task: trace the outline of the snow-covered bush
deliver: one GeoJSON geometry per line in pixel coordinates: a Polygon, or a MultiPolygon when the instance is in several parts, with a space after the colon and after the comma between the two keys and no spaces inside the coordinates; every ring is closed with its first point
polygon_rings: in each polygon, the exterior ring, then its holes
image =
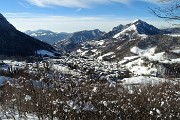
{"type": "Polygon", "coordinates": [[[179,119],[180,117],[179,110],[180,112],[180,88],[178,83],[169,82],[155,85],[144,86],[138,85],[130,85],[131,91],[125,85],[121,84],[121,81],[113,81],[110,79],[112,76],[116,77],[116,74],[112,73],[107,80],[99,80],[95,78],[88,76],[86,72],[82,72],[82,74],[78,75],[66,74],[61,72],[55,71],[50,67],[52,67],[49,63],[45,65],[38,63],[35,68],[24,67],[26,68],[16,73],[12,73],[13,80],[5,82],[0,88],[0,116],[7,116],[13,119],[13,115],[17,114],[22,117],[26,117],[30,114],[37,116],[37,118],[42,119],[59,119],[68,120],[72,119],[76,120],[81,119],[81,120],[90,119],[96,120],[101,119],[107,120],[124,119],[179,119]],[[109,86],[114,83],[113,87],[109,86]],[[8,114],[12,113],[10,117],[8,114]]]}

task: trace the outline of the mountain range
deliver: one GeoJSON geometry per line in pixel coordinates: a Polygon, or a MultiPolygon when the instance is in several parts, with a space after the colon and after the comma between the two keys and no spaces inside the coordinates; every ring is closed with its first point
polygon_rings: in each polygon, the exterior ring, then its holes
{"type": "Polygon", "coordinates": [[[178,28],[170,29],[164,29],[162,30],[155,27],[141,20],[137,20],[127,25],[120,25],[114,28],[109,32],[104,34],[102,37],[97,40],[93,40],[84,42],[79,45],[76,49],[76,54],[78,54],[81,56],[96,58],[98,59],[112,61],[121,60],[125,57],[136,55],[130,50],[133,48],[138,48],[137,51],[140,49],[142,51],[148,50],[152,48],[154,51],[154,53],[162,52],[167,51],[171,51],[175,49],[180,49],[180,44],[179,37],[175,37],[171,36],[171,34],[178,33],[179,29],[178,28]]]}
{"type": "Polygon", "coordinates": [[[47,30],[41,30],[31,31],[29,30],[25,32],[27,34],[40,40],[48,43],[53,45],[53,47],[61,51],[67,51],[71,52],[78,48],[79,47],[81,43],[94,40],[114,39],[123,40],[130,40],[143,39],[149,36],[151,36],[159,34],[170,34],[175,33],[177,34],[179,30],[179,28],[173,28],[163,29],[159,29],[154,26],[147,23],[139,19],[128,24],[124,25],[121,24],[115,27],[110,31],[106,33],[106,32],[101,31],[98,29],[92,30],[88,30],[80,31],[73,33],[67,33],[63,32],[61,33],[57,33],[47,30]]]}
{"type": "Polygon", "coordinates": [[[100,29],[96,29],[94,30],[86,30],[73,33],[69,38],[66,38],[66,39],[53,44],[54,47],[57,48],[62,51],[66,51],[71,52],[75,50],[80,44],[84,42],[89,41],[100,38],[106,33],[99,30],[100,29]]]}
{"type": "MultiPolygon", "coordinates": [[[[109,53],[114,53],[107,59],[116,58],[122,58],[132,53],[130,50],[131,47],[139,46],[140,48],[145,49],[153,46],[158,47],[157,51],[161,51],[170,49],[173,47],[177,48],[179,44],[178,39],[172,38],[169,34],[180,34],[180,28],[159,29],[139,19],[128,24],[124,25],[121,24],[114,28],[110,31],[106,33],[107,32],[100,31],[99,29],[89,30],[80,31],[72,33],[67,33],[63,32],[61,33],[57,33],[47,30],[26,31],[25,34],[19,31],[11,24],[10,24],[2,14],[0,14],[0,55],[11,55],[26,56],[33,55],[39,50],[43,50],[51,52],[55,52],[55,49],[60,51],[67,52],[76,52],[81,55],[93,55],[94,57],[98,57],[104,54],[109,53]],[[168,39],[174,39],[174,43],[170,40],[168,39]],[[168,36],[163,34],[168,33],[168,36]]],[[[105,55],[104,58],[109,55],[105,55]]]]}
{"type": "MultiPolygon", "coordinates": [[[[121,41],[126,40],[131,41],[129,40],[143,39],[149,36],[156,35],[163,33],[163,31],[141,20],[137,20],[125,25],[121,25],[121,24],[116,27],[115,27],[110,31],[106,33],[101,31],[97,29],[93,30],[76,32],[70,37],[66,39],[53,44],[56,47],[60,50],[62,50],[72,52],[77,49],[82,47],[82,46],[87,49],[90,49],[90,47],[87,48],[87,44],[86,47],[82,45],[91,43],[92,39],[95,42],[97,42],[101,40],[114,41],[121,41]]],[[[110,44],[111,46],[114,44],[110,44]]],[[[90,53],[92,53],[91,51],[90,53]]]]}
{"type": "Polygon", "coordinates": [[[51,31],[45,30],[30,31],[26,31],[25,33],[38,39],[46,42],[52,44],[55,49],[65,52],[73,52],[79,49],[86,52],[86,54],[94,54],[91,50],[95,51],[94,48],[98,48],[102,53],[106,53],[110,47],[112,51],[117,45],[126,47],[129,43],[133,45],[137,42],[134,41],[141,40],[148,38],[147,39],[151,36],[161,35],[166,34],[171,34],[176,33],[176,34],[180,31],[179,28],[158,29],[154,26],[147,23],[139,19],[128,24],[124,25],[121,24],[115,27],[110,31],[106,33],[107,32],[105,32],[98,30],[100,29],[79,31],[74,33],[55,33],[51,31]],[[104,41],[104,47],[103,47],[99,44],[103,43],[104,41]],[[89,52],[85,51],[87,50],[88,48],[89,52]],[[60,39],[60,36],[64,36],[62,37],[60,39]],[[53,44],[53,41],[57,41],[55,42],[53,44]]]}
{"type": "Polygon", "coordinates": [[[73,34],[71,33],[62,32],[60,33],[56,33],[49,30],[43,30],[39,29],[41,30],[30,31],[32,30],[25,31],[24,33],[30,36],[40,40],[49,43],[47,44],[52,44],[59,41],[63,40],[71,36],[73,34]]]}

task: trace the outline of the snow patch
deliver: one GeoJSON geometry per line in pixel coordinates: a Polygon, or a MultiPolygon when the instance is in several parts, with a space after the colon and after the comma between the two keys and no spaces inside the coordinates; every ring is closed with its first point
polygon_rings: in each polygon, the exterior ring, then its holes
{"type": "Polygon", "coordinates": [[[173,52],[178,53],[180,53],[180,49],[176,49],[178,50],[173,50],[173,52]]]}
{"type": "Polygon", "coordinates": [[[153,85],[161,83],[167,81],[163,78],[152,77],[146,76],[136,76],[138,77],[125,78],[122,80],[124,85],[128,84],[126,85],[137,84],[146,85],[150,84],[153,85]]]}
{"type": "Polygon", "coordinates": [[[82,54],[80,55],[84,56],[88,51],[89,50],[82,52],[82,54]]]}
{"type": "Polygon", "coordinates": [[[104,44],[104,40],[101,40],[96,43],[99,45],[103,45],[104,44]]]}
{"type": "Polygon", "coordinates": [[[54,57],[54,53],[50,52],[46,50],[38,50],[37,53],[39,55],[47,55],[52,57],[53,55],[54,57]]]}
{"type": "MultiPolygon", "coordinates": [[[[134,60],[132,58],[137,58],[134,56],[131,58],[130,57],[130,61],[132,62],[128,62],[127,64],[123,65],[124,67],[128,69],[135,75],[145,75],[152,76],[156,76],[157,70],[156,68],[151,67],[151,64],[150,64],[146,66],[142,65],[144,64],[144,60],[140,58],[136,57],[139,59],[132,61],[131,60],[134,60]]],[[[127,60],[123,60],[123,61],[118,62],[122,64],[126,62],[127,62],[127,60]]],[[[125,58],[128,59],[128,58],[129,57],[125,58]]]]}
{"type": "Polygon", "coordinates": [[[33,33],[29,36],[34,36],[34,37],[39,35],[35,34],[37,33],[33,33]]]}
{"type": "Polygon", "coordinates": [[[163,57],[163,56],[165,52],[162,52],[152,55],[147,56],[148,59],[152,61],[161,61],[166,59],[163,57]]]}
{"type": "Polygon", "coordinates": [[[77,52],[79,53],[84,52],[80,49],[78,49],[77,52]]]}
{"type": "Polygon", "coordinates": [[[151,56],[155,53],[156,47],[145,49],[141,49],[136,46],[130,49],[131,52],[139,55],[140,56],[149,56],[150,55],[151,56]]]}
{"type": "Polygon", "coordinates": [[[137,33],[137,29],[135,25],[131,25],[131,26],[127,28],[115,35],[114,36],[113,38],[118,38],[120,35],[125,33],[129,31],[136,31],[137,33]]]}
{"type": "Polygon", "coordinates": [[[25,97],[26,102],[27,101],[31,100],[31,96],[27,95],[25,97]]]}
{"type": "Polygon", "coordinates": [[[173,37],[180,37],[180,34],[176,33],[178,34],[166,34],[173,37]]]}
{"type": "Polygon", "coordinates": [[[101,60],[104,58],[102,57],[109,56],[115,54],[114,52],[110,52],[105,54],[101,56],[100,56],[96,59],[101,60]]]}

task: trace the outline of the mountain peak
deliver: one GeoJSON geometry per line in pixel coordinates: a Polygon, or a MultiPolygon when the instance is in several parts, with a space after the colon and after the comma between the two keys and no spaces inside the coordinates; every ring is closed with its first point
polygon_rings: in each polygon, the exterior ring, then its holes
{"type": "Polygon", "coordinates": [[[112,29],[112,31],[115,31],[122,30],[124,26],[121,24],[117,26],[112,29]]]}
{"type": "Polygon", "coordinates": [[[145,35],[155,35],[160,33],[160,30],[152,25],[149,24],[139,19],[138,19],[134,21],[129,24],[126,25],[125,29],[114,36],[113,38],[122,38],[122,36],[125,36],[125,38],[127,34],[130,35],[131,33],[131,36],[142,36],[142,34],[144,38],[145,35]]]}
{"type": "Polygon", "coordinates": [[[139,26],[147,26],[151,25],[146,22],[139,19],[138,19],[134,21],[129,25],[135,25],[136,27],[139,26]]]}
{"type": "Polygon", "coordinates": [[[6,21],[7,22],[6,18],[0,13],[0,21],[6,21]]]}
{"type": "Polygon", "coordinates": [[[138,20],[135,20],[131,23],[136,23],[145,22],[140,19],[136,19],[138,20]]]}
{"type": "Polygon", "coordinates": [[[16,28],[11,24],[10,24],[4,16],[0,13],[0,29],[7,30],[12,29],[10,30],[14,30],[16,28]]]}

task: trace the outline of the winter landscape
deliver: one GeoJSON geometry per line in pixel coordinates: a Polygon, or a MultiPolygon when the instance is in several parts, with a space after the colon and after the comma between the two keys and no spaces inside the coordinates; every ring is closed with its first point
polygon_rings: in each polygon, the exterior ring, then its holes
{"type": "MultiPolygon", "coordinates": [[[[83,30],[72,32],[54,32],[50,30],[45,30],[38,26],[39,30],[34,30],[28,29],[22,32],[10,22],[8,15],[17,16],[10,13],[0,14],[0,120],[93,120],[180,120],[180,34],[179,19],[180,0],[174,0],[170,1],[162,0],[154,0],[153,3],[143,0],[137,3],[145,4],[147,2],[152,7],[146,7],[152,13],[148,13],[156,18],[171,22],[176,24],[170,24],[171,27],[166,27],[162,28],[144,20],[140,19],[133,20],[124,24],[119,20],[117,26],[111,26],[111,30],[107,31],[102,31],[98,28],[83,30]],[[160,8],[166,8],[165,12],[160,8]]],[[[55,2],[43,0],[26,0],[26,2],[19,0],[18,4],[22,7],[29,9],[33,6],[40,7],[40,9],[55,9],[56,7],[79,8],[76,12],[81,12],[82,9],[92,10],[92,8],[85,7],[90,3],[95,5],[96,2],[86,2],[78,0],[71,1],[73,4],[59,0],[54,0],[55,2]]],[[[122,5],[133,4],[131,0],[127,3],[122,0],[113,1],[104,0],[105,3],[122,5]]],[[[98,5],[101,5],[101,0],[99,0],[98,5]]],[[[38,21],[39,26],[42,21],[38,21]]],[[[4,10],[0,9],[0,12],[4,10]]]]}

